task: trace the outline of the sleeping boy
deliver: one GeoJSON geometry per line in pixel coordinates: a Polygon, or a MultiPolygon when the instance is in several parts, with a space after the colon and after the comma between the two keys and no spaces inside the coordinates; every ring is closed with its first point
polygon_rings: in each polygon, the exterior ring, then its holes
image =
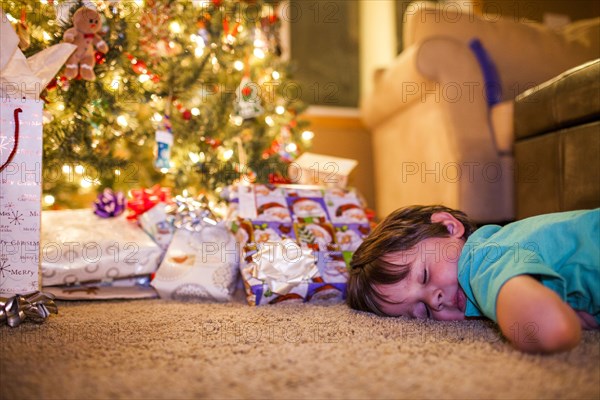
{"type": "Polygon", "coordinates": [[[557,352],[571,349],[579,343],[582,329],[597,329],[600,325],[600,210],[566,212],[532,217],[503,226],[487,225],[477,229],[464,213],[442,206],[412,206],[395,211],[377,226],[354,253],[348,284],[347,302],[351,308],[386,316],[400,316],[441,320],[462,320],[468,317],[486,317],[498,323],[503,334],[516,348],[529,352],[557,352]]]}

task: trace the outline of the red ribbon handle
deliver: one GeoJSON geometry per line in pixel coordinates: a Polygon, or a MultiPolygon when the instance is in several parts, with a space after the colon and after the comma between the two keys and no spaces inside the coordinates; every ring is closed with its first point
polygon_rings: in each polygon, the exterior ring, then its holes
{"type": "Polygon", "coordinates": [[[12,150],[8,157],[7,161],[3,164],[0,167],[0,171],[1,173],[10,162],[11,162],[15,155],[18,147],[19,135],[19,118],[18,114],[23,111],[22,110],[21,108],[16,108],[14,111],[15,130],[15,134],[14,145],[12,150]]]}

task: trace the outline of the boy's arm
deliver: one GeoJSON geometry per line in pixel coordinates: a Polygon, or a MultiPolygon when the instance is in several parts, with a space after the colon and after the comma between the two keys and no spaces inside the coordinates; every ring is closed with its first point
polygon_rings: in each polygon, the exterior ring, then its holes
{"type": "Polygon", "coordinates": [[[586,329],[590,330],[599,328],[599,324],[596,321],[594,317],[590,314],[586,312],[582,311],[577,311],[576,309],[576,313],[581,323],[581,325],[582,329],[586,329]]]}
{"type": "Polygon", "coordinates": [[[510,279],[502,287],[499,292],[496,305],[497,317],[501,331],[516,348],[528,352],[558,352],[568,350],[574,347],[579,343],[581,335],[581,328],[579,320],[575,312],[569,305],[562,301],[557,294],[530,276],[526,275],[521,275],[510,279]]]}

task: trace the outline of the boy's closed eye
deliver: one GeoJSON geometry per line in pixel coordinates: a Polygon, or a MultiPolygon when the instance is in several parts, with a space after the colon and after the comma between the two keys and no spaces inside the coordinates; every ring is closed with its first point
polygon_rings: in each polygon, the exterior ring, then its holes
{"type": "MultiPolygon", "coordinates": [[[[429,273],[427,268],[425,267],[423,270],[423,286],[426,286],[429,280],[429,273]]],[[[423,304],[423,305],[425,309],[425,314],[427,319],[431,319],[432,318],[432,314],[430,309],[424,301],[423,304]]]]}

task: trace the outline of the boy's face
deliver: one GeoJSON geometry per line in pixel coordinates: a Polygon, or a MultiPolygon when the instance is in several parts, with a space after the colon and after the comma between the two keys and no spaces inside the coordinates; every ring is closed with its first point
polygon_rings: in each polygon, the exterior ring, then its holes
{"type": "MultiPolygon", "coordinates": [[[[382,311],[391,316],[403,316],[423,319],[428,318],[439,320],[463,320],[466,302],[465,294],[458,284],[457,271],[458,262],[464,243],[463,235],[464,229],[459,221],[460,226],[449,226],[450,237],[444,238],[431,238],[423,240],[413,249],[401,252],[391,253],[385,256],[384,260],[388,263],[410,265],[410,271],[406,278],[397,283],[388,285],[377,285],[377,289],[388,302],[379,302],[382,311]]],[[[436,222],[437,214],[433,214],[432,221],[436,222]]]]}

